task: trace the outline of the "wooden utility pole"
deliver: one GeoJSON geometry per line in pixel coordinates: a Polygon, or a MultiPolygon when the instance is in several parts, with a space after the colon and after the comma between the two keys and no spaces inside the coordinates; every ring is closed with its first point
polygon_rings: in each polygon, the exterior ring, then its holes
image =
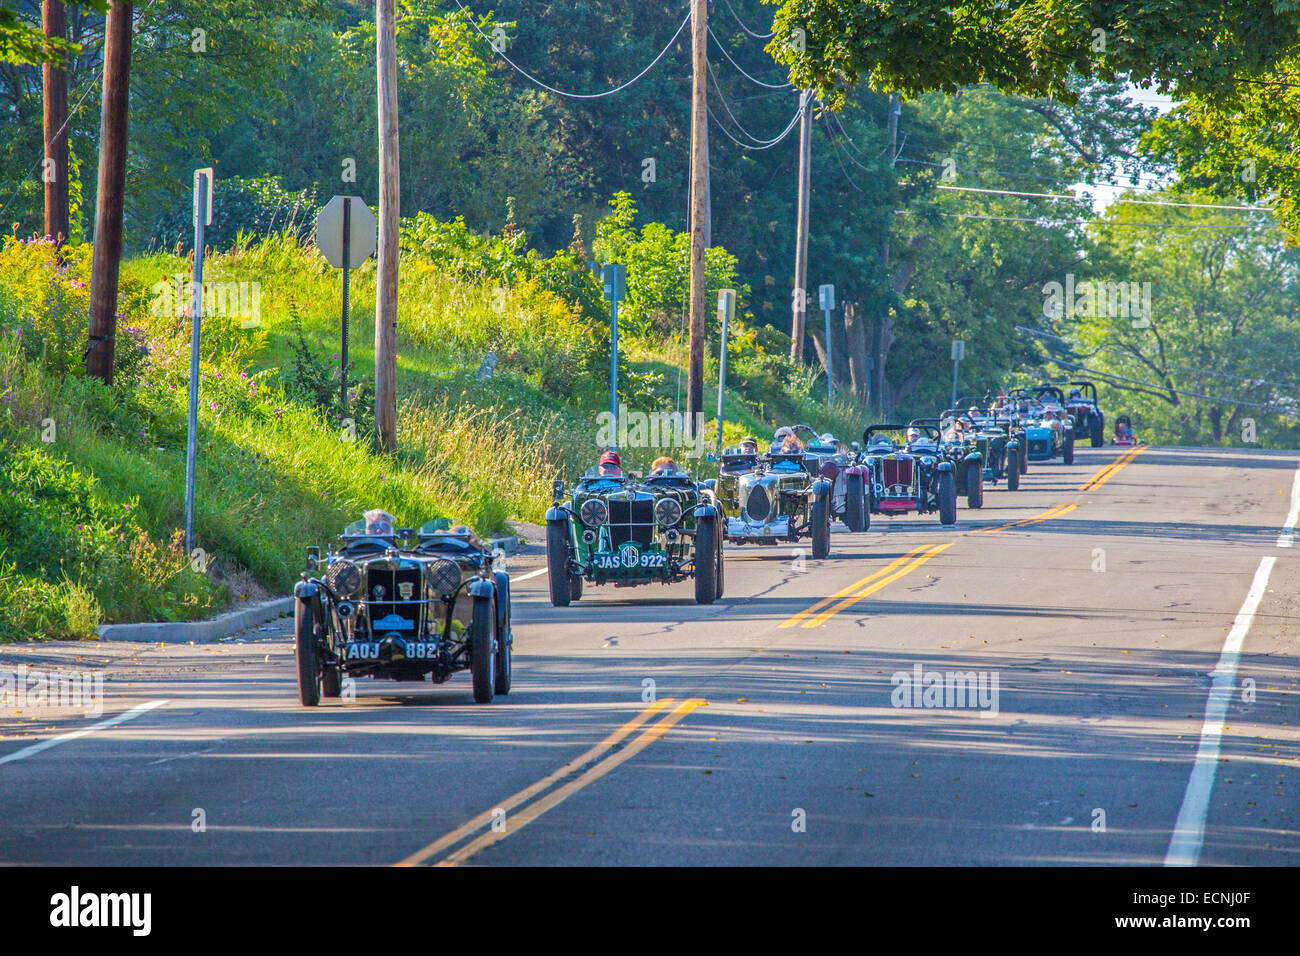
{"type": "Polygon", "coordinates": [[[692,0],[692,43],[693,65],[691,180],[690,327],[690,349],[688,371],[687,406],[688,432],[693,436],[697,415],[703,413],[703,384],[704,336],[707,311],[705,275],[707,200],[706,180],[708,159],[707,144],[706,74],[707,70],[707,0],[692,0]]]}
{"type": "Polygon", "coordinates": [[[801,94],[800,111],[800,131],[794,288],[792,292],[792,329],[791,364],[802,365],[804,357],[805,323],[807,304],[808,229],[809,225],[811,112],[812,91],[805,91],[801,94]]]}
{"type": "MultiPolygon", "coordinates": [[[[872,403],[880,417],[885,417],[886,391],[885,371],[887,354],[887,344],[886,339],[888,319],[890,281],[889,248],[889,231],[887,226],[881,238],[882,278],[882,296],[879,315],[873,324],[872,335],[872,359],[873,369],[870,380],[873,397],[872,403]]],[[[889,140],[889,155],[891,168],[895,165],[897,154],[897,141],[898,119],[902,111],[898,93],[890,94],[887,121],[889,140]]]]}
{"type": "Polygon", "coordinates": [[[129,84],[133,12],[131,0],[114,0],[107,15],[103,61],[103,83],[100,146],[90,297],[89,338],[86,356],[86,373],[112,384],[119,272],[122,243],[124,187],[127,149],[129,84]]]}
{"type": "MultiPolygon", "coordinates": [[[[44,215],[45,233],[58,244],[65,242],[69,237],[67,99],[67,75],[61,55],[58,62],[47,61],[43,66],[43,90],[45,161],[43,170],[44,192],[44,215]]],[[[62,40],[66,39],[66,17],[63,3],[59,0],[42,0],[42,25],[45,36],[62,40]]]]}
{"type": "Polygon", "coordinates": [[[376,0],[378,111],[379,199],[375,325],[375,409],[378,447],[383,452],[396,451],[396,355],[399,246],[400,180],[396,73],[395,0],[376,0]]]}

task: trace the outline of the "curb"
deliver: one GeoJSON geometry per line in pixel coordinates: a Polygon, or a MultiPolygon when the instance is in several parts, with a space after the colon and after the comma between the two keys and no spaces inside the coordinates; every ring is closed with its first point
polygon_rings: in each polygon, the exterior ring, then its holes
{"type": "Polygon", "coordinates": [[[130,624],[102,625],[97,630],[101,641],[172,642],[193,641],[197,643],[213,641],[293,613],[293,597],[275,599],[205,621],[189,622],[165,622],[130,624]]]}

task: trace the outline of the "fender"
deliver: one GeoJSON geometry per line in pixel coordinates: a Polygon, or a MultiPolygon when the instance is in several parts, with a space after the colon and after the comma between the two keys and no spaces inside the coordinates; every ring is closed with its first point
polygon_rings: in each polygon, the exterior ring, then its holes
{"type": "Polygon", "coordinates": [[[1018,450],[1020,447],[1020,439],[1012,438],[1006,443],[1005,448],[1009,450],[1013,449],[1018,450]]]}
{"type": "Polygon", "coordinates": [[[320,593],[320,583],[310,580],[296,582],[294,589],[294,597],[300,600],[308,601],[319,597],[320,593]]]}
{"type": "Polygon", "coordinates": [[[865,465],[859,464],[853,464],[846,467],[845,472],[846,475],[854,475],[865,476],[869,470],[865,465]]]}
{"type": "Polygon", "coordinates": [[[968,454],[962,461],[969,462],[974,461],[982,463],[984,457],[978,451],[968,454]]]}
{"type": "Polygon", "coordinates": [[[496,589],[492,580],[479,578],[468,583],[468,592],[474,598],[492,598],[496,589]]]}
{"type": "Polygon", "coordinates": [[[571,516],[571,513],[568,508],[562,505],[554,505],[546,511],[545,518],[546,522],[557,521],[562,521],[567,523],[571,516]]]}
{"type": "Polygon", "coordinates": [[[934,466],[934,471],[937,473],[953,473],[954,471],[953,464],[948,461],[943,461],[934,466]]]}
{"type": "Polygon", "coordinates": [[[710,492],[715,492],[717,479],[711,478],[698,483],[703,488],[707,488],[710,492]]]}
{"type": "Polygon", "coordinates": [[[824,478],[819,478],[813,482],[811,488],[812,494],[816,497],[829,496],[831,491],[832,485],[830,481],[824,478]]]}
{"type": "Polygon", "coordinates": [[[716,519],[718,516],[718,511],[715,504],[702,502],[692,508],[692,512],[696,518],[707,518],[716,519]]]}
{"type": "Polygon", "coordinates": [[[498,570],[493,573],[495,588],[499,596],[498,603],[498,633],[504,635],[509,630],[508,619],[510,608],[510,580],[507,572],[498,570]]]}

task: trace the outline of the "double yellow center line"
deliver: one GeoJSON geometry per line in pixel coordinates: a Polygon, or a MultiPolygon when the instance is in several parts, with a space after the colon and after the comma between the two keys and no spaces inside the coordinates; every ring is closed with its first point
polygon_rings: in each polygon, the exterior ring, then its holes
{"type": "Polygon", "coordinates": [[[951,546],[952,542],[928,545],[914,549],[876,572],[819,601],[810,607],[780,624],[780,629],[800,625],[805,628],[817,627],[839,612],[909,573],[951,546]]]}
{"type": "Polygon", "coordinates": [[[995,533],[1004,530],[1022,527],[1062,516],[1078,507],[1079,502],[1060,504],[1038,515],[1016,521],[998,527],[976,529],[970,532],[973,534],[984,533],[995,533]]]}
{"type": "Polygon", "coordinates": [[[575,793],[642,751],[690,713],[707,702],[694,698],[681,701],[673,709],[622,749],[609,753],[638,729],[675,702],[673,698],[664,698],[654,702],[585,753],[404,859],[396,866],[409,867],[425,864],[454,847],[463,844],[437,861],[437,866],[457,866],[522,828],[575,793]],[[486,830],[469,842],[464,842],[482,830],[486,830]],[[526,803],[518,813],[510,812],[526,803]]]}
{"type": "Polygon", "coordinates": [[[1130,462],[1139,454],[1146,450],[1147,446],[1134,446],[1122,454],[1113,462],[1091,477],[1080,488],[1081,492],[1095,489],[1106,483],[1121,469],[1130,462]]]}

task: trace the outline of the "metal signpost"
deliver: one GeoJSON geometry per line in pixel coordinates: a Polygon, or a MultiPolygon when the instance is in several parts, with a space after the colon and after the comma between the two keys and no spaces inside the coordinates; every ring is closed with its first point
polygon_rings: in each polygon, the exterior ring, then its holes
{"type": "Polygon", "coordinates": [[[340,372],[340,398],[343,413],[346,417],[348,407],[347,392],[349,299],[349,273],[373,254],[377,243],[377,219],[359,196],[333,196],[319,214],[316,225],[316,244],[333,267],[342,269],[342,290],[340,372]]]}
{"type": "Polygon", "coordinates": [[[618,426],[618,304],[625,296],[626,270],[624,265],[616,263],[605,264],[602,271],[603,291],[610,302],[611,314],[610,320],[611,338],[610,391],[610,407],[615,448],[617,444],[618,426]]]}
{"type": "Polygon", "coordinates": [[[192,329],[191,334],[190,377],[189,383],[184,517],[184,532],[186,555],[192,554],[194,547],[194,507],[196,475],[198,416],[198,400],[200,369],[201,318],[203,305],[202,278],[206,225],[211,224],[213,207],[212,193],[213,168],[197,169],[194,174],[193,218],[194,228],[194,251],[191,302],[192,329]]]}
{"type": "Polygon", "coordinates": [[[828,407],[833,406],[833,358],[831,328],[831,312],[835,306],[835,289],[833,284],[824,284],[819,286],[819,305],[824,314],[825,320],[825,344],[827,373],[828,407]]]}
{"type": "Polygon", "coordinates": [[[720,460],[722,452],[725,389],[727,354],[727,340],[729,321],[734,318],[736,294],[734,289],[719,290],[717,313],[720,325],[721,334],[719,378],[717,405],[717,429],[716,454],[720,460]]]}
{"type": "Polygon", "coordinates": [[[964,340],[953,340],[951,354],[954,365],[954,369],[951,407],[955,408],[957,399],[958,377],[959,364],[964,357],[964,340]]]}

